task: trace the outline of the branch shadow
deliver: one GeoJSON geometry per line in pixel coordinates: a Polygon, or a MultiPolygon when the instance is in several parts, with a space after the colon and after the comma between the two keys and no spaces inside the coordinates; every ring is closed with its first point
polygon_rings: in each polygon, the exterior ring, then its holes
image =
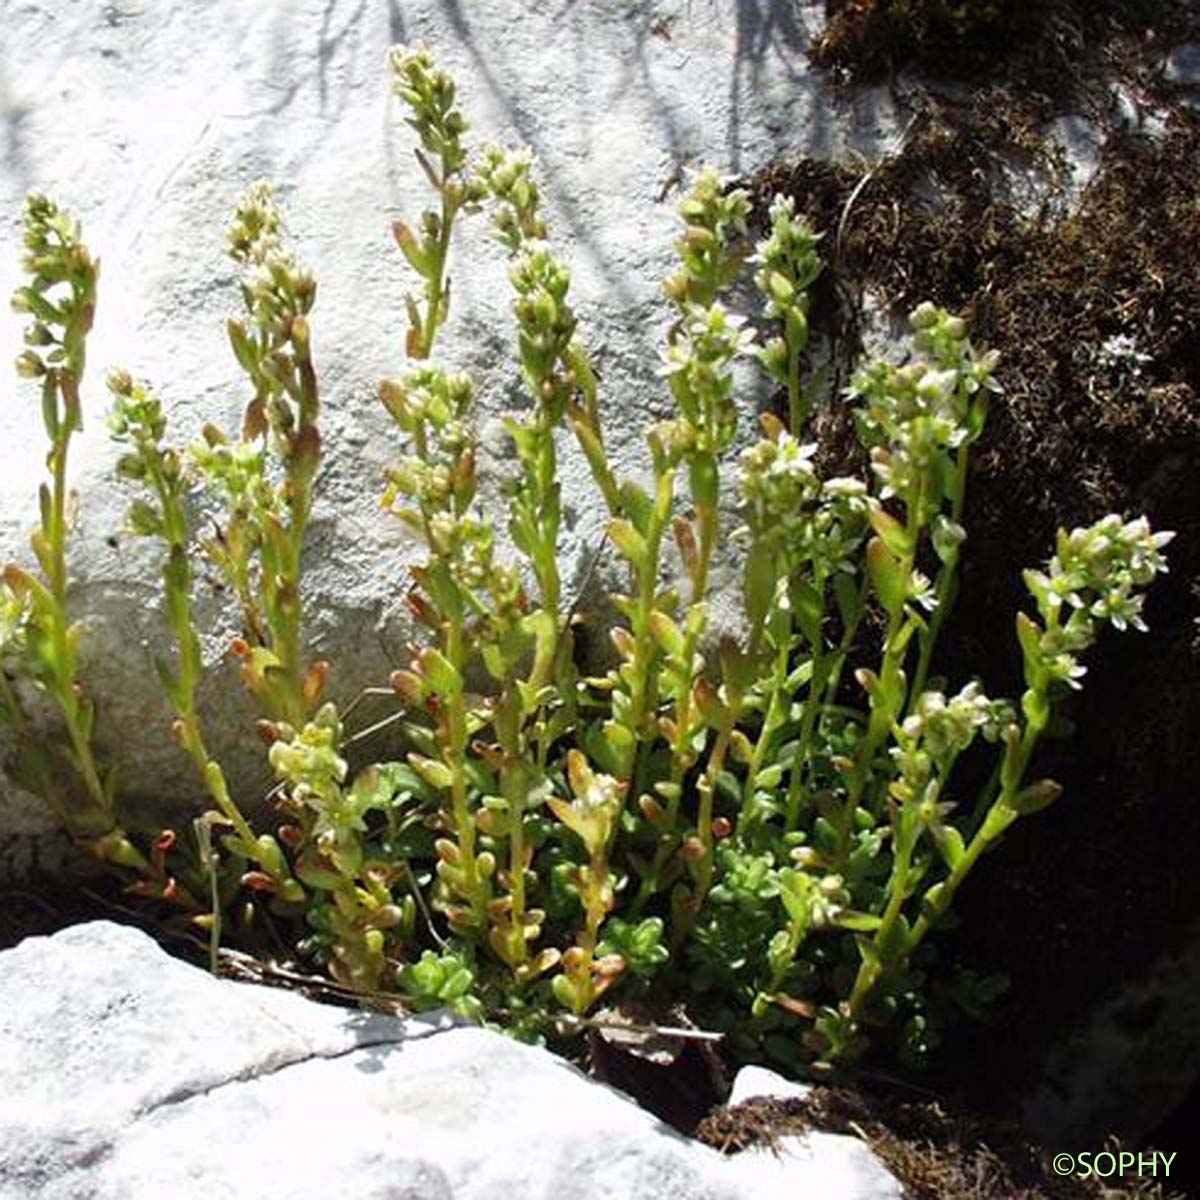
{"type": "MultiPolygon", "coordinates": [[[[727,152],[732,170],[739,172],[742,166],[740,140],[744,97],[757,91],[760,85],[764,60],[770,52],[786,64],[791,57],[805,55],[807,48],[806,36],[796,20],[793,5],[787,0],[739,0],[736,9],[736,35],[734,61],[730,76],[730,112],[727,136],[727,152]]],[[[801,73],[788,65],[787,76],[799,86],[801,73]]]]}
{"type": "Polygon", "coordinates": [[[13,175],[22,194],[30,190],[32,178],[32,165],[30,161],[28,127],[32,110],[26,105],[11,97],[2,60],[0,62],[0,123],[3,127],[3,144],[5,169],[13,175]]]}
{"type": "Polygon", "coordinates": [[[340,28],[334,29],[334,20],[339,8],[344,6],[344,0],[327,0],[321,16],[315,56],[308,53],[298,54],[292,44],[290,27],[291,15],[282,9],[273,26],[274,45],[267,79],[261,84],[266,90],[279,92],[279,98],[265,107],[242,114],[246,118],[279,116],[291,106],[315,75],[320,115],[332,119],[339,117],[345,108],[345,94],[350,88],[343,88],[343,97],[330,109],[331,73],[336,56],[348,44],[349,59],[346,72],[351,77],[362,40],[362,21],[367,12],[367,0],[360,0],[340,28]],[[295,63],[315,59],[315,69],[294,73],[292,69],[295,63]],[[278,78],[289,80],[283,84],[273,83],[278,78]]]}
{"type": "Polygon", "coordinates": [[[366,0],[360,0],[353,13],[338,32],[331,33],[332,20],[341,0],[327,0],[322,16],[320,38],[318,45],[318,83],[320,110],[323,115],[326,111],[329,85],[328,76],[331,62],[344,41],[351,39],[354,49],[351,53],[351,67],[360,38],[360,25],[366,9],[366,0]]]}
{"type": "Polygon", "coordinates": [[[407,32],[400,5],[399,0],[387,0],[388,34],[391,45],[407,43],[407,32]]]}
{"type": "MultiPolygon", "coordinates": [[[[478,75],[505,115],[508,123],[522,141],[538,153],[540,169],[553,191],[556,203],[567,224],[566,234],[573,243],[585,247],[591,255],[616,300],[623,304],[634,305],[637,301],[623,276],[605,254],[582,210],[569,189],[562,186],[559,172],[554,169],[550,147],[541,145],[536,124],[527,109],[504,87],[492,65],[480,48],[472,28],[458,0],[437,0],[448,23],[475,66],[478,75]]],[[[568,0],[564,12],[578,0],[568,0]]]]}

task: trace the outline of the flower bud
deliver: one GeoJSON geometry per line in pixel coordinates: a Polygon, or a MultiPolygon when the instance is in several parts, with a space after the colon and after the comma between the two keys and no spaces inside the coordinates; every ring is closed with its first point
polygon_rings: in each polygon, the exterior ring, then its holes
{"type": "Polygon", "coordinates": [[[140,456],[134,453],[121,455],[116,464],[116,472],[120,477],[132,480],[139,481],[145,477],[146,471],[145,463],[140,456]]]}
{"type": "Polygon", "coordinates": [[[261,719],[256,722],[256,731],[260,739],[266,746],[270,747],[281,740],[279,726],[275,723],[266,719],[261,719]]]}
{"type": "Polygon", "coordinates": [[[127,369],[118,367],[110,371],[106,381],[108,389],[116,395],[127,397],[131,396],[134,386],[132,376],[127,369]]]}
{"type": "Polygon", "coordinates": [[[43,324],[39,322],[29,328],[24,335],[25,345],[33,347],[43,347],[56,344],[57,340],[53,333],[43,324]]]}
{"type": "Polygon", "coordinates": [[[47,369],[41,358],[33,350],[27,350],[16,358],[15,365],[17,373],[20,377],[30,379],[40,378],[47,373],[47,369]]]}
{"type": "Polygon", "coordinates": [[[298,850],[303,844],[305,836],[300,826],[290,824],[278,826],[277,835],[279,841],[292,850],[298,850]]]}
{"type": "Polygon", "coordinates": [[[937,310],[934,304],[928,301],[923,301],[910,315],[909,320],[911,327],[915,330],[923,330],[931,327],[937,323],[937,310]]]}

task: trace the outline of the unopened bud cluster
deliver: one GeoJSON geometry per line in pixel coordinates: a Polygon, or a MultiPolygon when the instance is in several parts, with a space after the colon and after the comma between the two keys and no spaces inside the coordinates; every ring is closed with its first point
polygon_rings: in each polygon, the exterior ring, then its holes
{"type": "Polygon", "coordinates": [[[91,326],[98,268],[80,239],[80,227],[52,201],[41,195],[30,195],[26,206],[23,269],[33,278],[14,293],[11,303],[13,311],[33,318],[24,335],[28,350],[17,359],[18,374],[29,379],[44,376],[48,370],[62,368],[77,376],[83,374],[84,340],[91,326]],[[65,284],[70,289],[67,295],[56,289],[65,284]]]}
{"type": "Polygon", "coordinates": [[[718,293],[736,279],[742,260],[729,249],[733,240],[746,234],[750,205],[748,193],[744,189],[728,187],[728,181],[711,168],[705,167],[697,175],[679,210],[685,224],[683,236],[676,244],[681,266],[663,285],[668,298],[679,305],[697,304],[704,307],[712,303],[718,293]]]}
{"type": "Polygon", "coordinates": [[[532,177],[532,155],[527,149],[508,150],[490,143],[484,149],[477,173],[480,182],[495,203],[493,223],[497,238],[510,254],[514,254],[524,242],[543,241],[547,238],[547,227],[540,211],[540,192],[532,177]]]}
{"type": "Polygon", "coordinates": [[[320,803],[334,792],[346,778],[348,765],[338,752],[341,740],[341,725],[333,705],[326,705],[298,732],[280,722],[278,736],[269,749],[269,761],[278,778],[291,784],[291,797],[300,802],[320,803]]]}
{"type": "Polygon", "coordinates": [[[407,105],[411,114],[408,124],[415,129],[426,151],[445,160],[450,171],[457,169],[465,157],[460,140],[468,126],[460,111],[455,107],[456,85],[449,73],[435,65],[430,53],[425,48],[395,46],[389,53],[393,93],[407,105]]]}
{"type": "Polygon", "coordinates": [[[782,323],[784,335],[771,338],[758,352],[758,360],[777,383],[788,388],[794,429],[802,427],[807,413],[807,398],[800,394],[799,361],[808,344],[810,289],[823,268],[816,248],[820,240],[805,218],[796,215],[794,198],[778,194],[770,207],[771,232],[768,237],[759,242],[751,263],[758,266],[753,281],[765,300],[764,315],[782,323]]]}
{"type": "Polygon", "coordinates": [[[563,366],[576,331],[577,321],[567,298],[572,276],[566,264],[554,254],[544,241],[528,241],[522,243],[509,269],[509,277],[515,293],[513,309],[518,325],[518,350],[523,372],[539,403],[547,408],[547,420],[557,422],[573,392],[574,380],[563,366]]]}
{"type": "Polygon", "coordinates": [[[922,742],[926,750],[937,759],[962,753],[969,747],[977,734],[992,742],[997,741],[1014,718],[1012,707],[1006,701],[989,699],[977,682],[971,682],[949,699],[940,691],[926,691],[917,699],[913,712],[902,724],[903,735],[911,742],[922,742]]]}

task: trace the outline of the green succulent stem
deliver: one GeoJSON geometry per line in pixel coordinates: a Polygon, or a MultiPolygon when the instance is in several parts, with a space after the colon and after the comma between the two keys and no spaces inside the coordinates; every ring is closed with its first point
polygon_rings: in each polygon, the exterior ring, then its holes
{"type": "MultiPolygon", "coordinates": [[[[623,771],[631,781],[630,794],[636,800],[644,794],[649,752],[656,731],[647,728],[648,717],[658,708],[658,684],[654,669],[659,660],[659,650],[648,626],[655,606],[662,542],[669,519],[674,489],[675,469],[662,471],[657,482],[656,497],[646,533],[646,556],[637,573],[638,591],[637,604],[630,624],[635,641],[633,658],[630,664],[630,707],[626,723],[635,739],[630,754],[630,761],[623,771]]],[[[660,832],[650,864],[641,875],[637,893],[632,904],[632,914],[637,917],[659,889],[663,871],[678,843],[678,835],[673,832],[660,832]]],[[[678,791],[668,798],[669,829],[674,830],[682,793],[678,791]]],[[[683,768],[676,753],[672,762],[673,780],[682,779],[683,768]]],[[[677,709],[681,722],[688,709],[680,695],[677,709]]]]}
{"type": "Polygon", "coordinates": [[[505,788],[508,795],[512,825],[509,862],[511,909],[511,924],[516,944],[515,963],[522,964],[528,959],[528,944],[525,925],[526,917],[526,899],[525,862],[526,848],[524,824],[525,818],[524,791],[519,785],[505,788]]]}
{"type": "MultiPolygon", "coordinates": [[[[1019,815],[1014,803],[1044,725],[1042,721],[1028,720],[1018,739],[1004,751],[1003,775],[1005,782],[988,807],[985,818],[944,880],[929,889],[919,914],[901,945],[889,954],[887,948],[895,941],[893,933],[910,892],[913,853],[920,830],[918,825],[911,835],[897,839],[897,852],[888,886],[888,900],[880,925],[873,938],[877,953],[862,962],[847,1004],[848,1015],[853,1020],[858,1020],[863,1007],[884,974],[902,964],[922,942],[938,919],[950,908],[955,894],[986,849],[1002,835],[1019,815]]],[[[954,764],[952,758],[944,765],[947,775],[954,764]]]]}
{"type": "Polygon", "coordinates": [[[441,218],[439,224],[439,236],[435,239],[433,257],[425,288],[426,312],[423,322],[419,358],[428,358],[431,354],[436,336],[443,322],[446,299],[445,277],[448,255],[457,208],[445,190],[445,183],[447,171],[445,156],[442,157],[441,197],[441,218]]]}
{"type": "MultiPolygon", "coordinates": [[[[905,708],[905,686],[903,667],[911,637],[924,623],[902,598],[889,605],[888,622],[877,686],[870,696],[870,712],[866,732],[858,748],[851,774],[845,804],[839,816],[838,831],[838,860],[844,862],[850,851],[850,838],[856,814],[864,795],[877,753],[886,740],[896,717],[905,708]]],[[[905,543],[911,548],[899,557],[898,577],[906,581],[912,577],[916,555],[916,547],[922,524],[922,514],[927,480],[922,474],[906,504],[905,543]]]]}
{"type": "MultiPolygon", "coordinates": [[[[67,520],[67,464],[69,440],[75,426],[69,421],[63,421],[61,439],[53,447],[50,457],[52,469],[52,517],[47,533],[50,552],[48,583],[53,602],[51,610],[54,661],[60,666],[53,683],[55,697],[62,712],[77,766],[92,802],[108,823],[112,823],[112,806],[100,778],[89,738],[83,726],[83,714],[76,688],[73,666],[74,653],[69,644],[69,619],[67,609],[68,578],[66,560],[67,520]]],[[[58,375],[67,411],[79,411],[78,381],[65,371],[58,375]]]]}
{"type": "Polygon", "coordinates": [[[811,655],[812,675],[802,711],[799,731],[789,777],[785,811],[785,829],[790,832],[798,827],[805,800],[804,781],[806,768],[811,756],[812,739],[823,707],[821,701],[828,664],[822,647],[819,643],[813,646],[811,655]]]}
{"type": "MultiPolygon", "coordinates": [[[[843,862],[848,855],[855,816],[861,804],[877,753],[887,738],[895,715],[894,707],[877,700],[873,695],[866,731],[858,747],[851,772],[845,803],[839,814],[838,829],[838,859],[843,862]]],[[[879,678],[878,689],[886,694],[887,689],[898,687],[907,639],[901,640],[902,631],[915,627],[915,619],[910,613],[907,617],[901,605],[890,614],[879,678]]]]}
{"type": "Polygon", "coordinates": [[[724,718],[716,736],[705,771],[697,785],[698,805],[695,837],[698,843],[698,851],[692,864],[693,885],[687,897],[673,906],[673,921],[671,933],[671,953],[674,958],[695,927],[698,915],[712,886],[714,875],[713,805],[718,779],[724,769],[731,738],[737,719],[737,712],[732,704],[726,704],[724,718]]]}
{"type": "MultiPolygon", "coordinates": [[[[213,759],[204,741],[196,696],[202,673],[200,643],[194,622],[191,597],[193,574],[188,552],[189,531],[184,502],[186,484],[178,451],[162,444],[167,422],[158,399],[144,386],[135,384],[127,371],[114,371],[107,382],[115,403],[108,424],[114,440],[133,447],[118,463],[118,473],[141,482],[154,497],[154,506],[140,500],[131,507],[129,523],[135,533],[157,536],[167,550],[162,575],[168,622],[177,651],[174,672],[164,665],[159,666],[164,689],[176,719],[173,730],[176,740],[194,762],[220,815],[236,832],[235,852],[258,865],[284,889],[294,891],[297,886],[284,866],[272,841],[272,851],[264,851],[248,820],[230,794],[220,765],[213,759]]],[[[207,840],[211,846],[211,827],[206,824],[207,840]]]]}
{"type": "Polygon", "coordinates": [[[1006,781],[988,808],[983,823],[968,843],[962,858],[948,876],[936,900],[926,906],[933,912],[922,912],[914,924],[908,940],[910,953],[920,944],[938,918],[947,911],[957,890],[984,851],[1001,836],[1019,815],[1014,805],[1020,786],[1044,727],[1033,721],[1027,721],[1009,763],[1005,764],[1006,781]]]}
{"type": "Polygon", "coordinates": [[[662,472],[657,479],[656,493],[645,536],[645,556],[636,574],[637,588],[637,603],[631,622],[631,631],[635,640],[634,656],[631,664],[630,709],[627,725],[635,739],[621,773],[632,782],[632,795],[639,796],[644,782],[646,752],[656,733],[648,725],[648,717],[657,710],[658,685],[654,667],[658,659],[658,649],[650,630],[650,618],[655,609],[663,538],[670,518],[674,487],[675,470],[669,469],[662,472]]]}
{"type": "Polygon", "coordinates": [[[827,678],[825,682],[822,704],[823,711],[835,711],[837,707],[835,702],[844,669],[865,613],[870,587],[869,580],[864,572],[859,584],[855,606],[852,618],[843,628],[842,635],[830,660],[827,678]]]}
{"type": "MultiPolygon", "coordinates": [[[[694,754],[689,745],[692,716],[693,666],[696,656],[701,632],[700,621],[691,624],[686,635],[682,657],[685,673],[677,698],[677,741],[674,748],[672,781],[680,784],[694,754]]],[[[704,605],[707,594],[712,555],[718,532],[718,519],[715,505],[703,504],[695,507],[696,525],[699,533],[696,565],[691,579],[693,608],[704,605]]]]}
{"type": "MultiPolygon", "coordinates": [[[[319,696],[305,697],[305,669],[301,641],[302,607],[300,597],[303,551],[312,505],[312,482],[314,466],[291,455],[286,463],[287,473],[286,501],[289,511],[290,521],[286,531],[281,574],[282,578],[274,638],[287,686],[289,714],[286,719],[298,727],[315,707],[319,696]]],[[[300,437],[316,436],[317,386],[306,342],[299,344],[293,339],[299,370],[300,390],[299,417],[300,437]]]]}
{"type": "Polygon", "coordinates": [[[797,828],[802,807],[805,770],[811,755],[812,740],[822,709],[827,706],[824,695],[829,662],[826,656],[822,630],[824,621],[825,579],[819,572],[814,579],[814,589],[820,598],[821,608],[815,624],[817,632],[816,638],[810,645],[811,673],[789,776],[785,813],[785,828],[790,832],[797,828]]]}
{"type": "MultiPolygon", "coordinates": [[[[14,565],[5,570],[6,591],[26,595],[29,614],[25,667],[60,708],[70,748],[70,759],[84,787],[87,811],[81,814],[65,809],[69,831],[87,837],[102,855],[119,842],[125,863],[152,876],[152,868],[117,827],[110,795],[101,780],[91,744],[92,709],[77,684],[75,641],[68,611],[68,455],[72,435],[83,427],[80,387],[86,364],[86,343],[94,317],[99,267],[81,240],[79,226],[52,202],[43,196],[30,196],[26,205],[24,267],[32,281],[14,294],[13,308],[32,317],[25,341],[30,348],[17,360],[18,374],[41,381],[43,423],[51,445],[47,459],[52,485],[41,490],[41,523],[32,543],[45,579],[45,586],[14,565]],[[45,361],[34,347],[53,347],[45,361]],[[67,285],[69,295],[52,292],[56,285],[67,285]]],[[[12,710],[20,711],[13,695],[12,710]]]]}
{"type": "MultiPolygon", "coordinates": [[[[743,800],[739,821],[739,828],[746,829],[753,823],[753,807],[758,778],[763,768],[765,758],[775,734],[786,718],[790,702],[786,686],[789,671],[791,638],[789,629],[788,636],[782,637],[776,653],[770,687],[770,696],[759,733],[754,743],[743,789],[743,800]]],[[[797,769],[794,760],[793,773],[797,769]]]]}
{"type": "MultiPolygon", "coordinates": [[[[847,1003],[847,1011],[851,1020],[858,1020],[863,1005],[871,993],[886,967],[892,964],[885,960],[882,947],[886,947],[892,939],[893,932],[909,894],[909,884],[912,867],[912,856],[916,841],[916,835],[903,837],[899,840],[887,888],[888,898],[879,927],[873,938],[877,953],[861,963],[847,1003]]],[[[905,958],[914,946],[909,943],[902,952],[905,958]]]]}
{"type": "Polygon", "coordinates": [[[614,517],[621,515],[623,509],[619,485],[607,457],[604,444],[602,423],[599,414],[597,381],[595,374],[582,343],[574,342],[570,352],[571,372],[578,394],[567,407],[567,415],[578,444],[609,512],[614,517]]]}
{"type": "MultiPolygon", "coordinates": [[[[935,647],[950,610],[955,588],[959,551],[956,545],[940,565],[935,585],[935,606],[926,628],[918,633],[919,645],[918,660],[909,697],[909,710],[925,689],[935,647]]],[[[956,523],[961,521],[964,507],[969,454],[969,446],[965,444],[958,448],[948,487],[951,504],[951,518],[956,523]]]]}
{"type": "MultiPolygon", "coordinates": [[[[476,850],[476,833],[475,818],[469,803],[469,782],[466,770],[468,735],[466,704],[462,692],[450,696],[447,705],[447,736],[443,751],[443,757],[452,774],[451,787],[452,810],[465,885],[466,898],[471,910],[473,927],[478,930],[486,929],[486,894],[480,878],[476,850]]],[[[460,673],[465,664],[466,656],[462,630],[452,624],[447,635],[447,658],[460,673]]]]}
{"type": "Polygon", "coordinates": [[[801,361],[806,339],[800,336],[794,328],[794,322],[789,315],[786,325],[788,330],[787,345],[787,381],[789,426],[791,431],[796,437],[800,436],[807,422],[808,416],[807,396],[802,386],[800,373],[801,361]]]}
{"type": "Polygon", "coordinates": [[[526,933],[526,853],[525,823],[528,788],[527,744],[523,736],[521,702],[514,686],[504,688],[499,700],[494,725],[499,745],[504,757],[500,769],[501,793],[506,802],[509,835],[508,892],[510,907],[507,917],[506,959],[514,970],[525,964],[529,956],[528,939],[526,933]]]}

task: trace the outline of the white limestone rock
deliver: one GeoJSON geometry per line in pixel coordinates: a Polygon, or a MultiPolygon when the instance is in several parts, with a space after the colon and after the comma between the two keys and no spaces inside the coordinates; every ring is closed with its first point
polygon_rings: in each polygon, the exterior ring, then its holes
{"type": "Polygon", "coordinates": [[[169,957],[141,932],[99,921],[25,943],[0,955],[0,1200],[138,1200],[142,1197],[319,1200],[347,1194],[374,1200],[477,1200],[503,1195],[560,1200],[619,1197],[623,1200],[777,1200],[811,1193],[829,1200],[884,1200],[900,1194],[880,1165],[867,1166],[853,1138],[815,1137],[787,1163],[744,1154],[730,1160],[673,1132],[628,1100],[543,1050],[438,1017],[405,1020],[316,1005],[291,993],[222,981],[169,957]]]}
{"type": "Polygon", "coordinates": [[[759,1066],[751,1065],[740,1069],[736,1075],[726,1104],[731,1108],[756,1098],[763,1098],[779,1100],[805,1099],[813,1092],[810,1085],[787,1079],[773,1070],[759,1066]]]}
{"type": "MultiPolygon", "coordinates": [[[[902,1198],[904,1190],[864,1142],[852,1137],[816,1131],[802,1137],[790,1135],[780,1138],[777,1154],[766,1148],[756,1147],[741,1154],[737,1160],[743,1172],[743,1179],[759,1191],[782,1190],[800,1174],[819,1169],[821,1173],[820,1191],[814,1187],[813,1195],[840,1195],[902,1198]]],[[[752,1065],[740,1069],[735,1077],[727,1102],[729,1109],[753,1099],[801,1100],[811,1096],[813,1086],[791,1080],[768,1068],[752,1065]]]]}
{"type": "Polygon", "coordinates": [[[812,1196],[827,1200],[833,1197],[853,1197],[857,1200],[903,1200],[905,1191],[865,1143],[853,1137],[816,1131],[804,1136],[786,1136],[779,1139],[778,1154],[760,1147],[745,1151],[735,1159],[741,1173],[740,1178],[754,1196],[812,1196]],[[809,1190],[801,1190],[800,1181],[804,1182],[809,1190]]]}

